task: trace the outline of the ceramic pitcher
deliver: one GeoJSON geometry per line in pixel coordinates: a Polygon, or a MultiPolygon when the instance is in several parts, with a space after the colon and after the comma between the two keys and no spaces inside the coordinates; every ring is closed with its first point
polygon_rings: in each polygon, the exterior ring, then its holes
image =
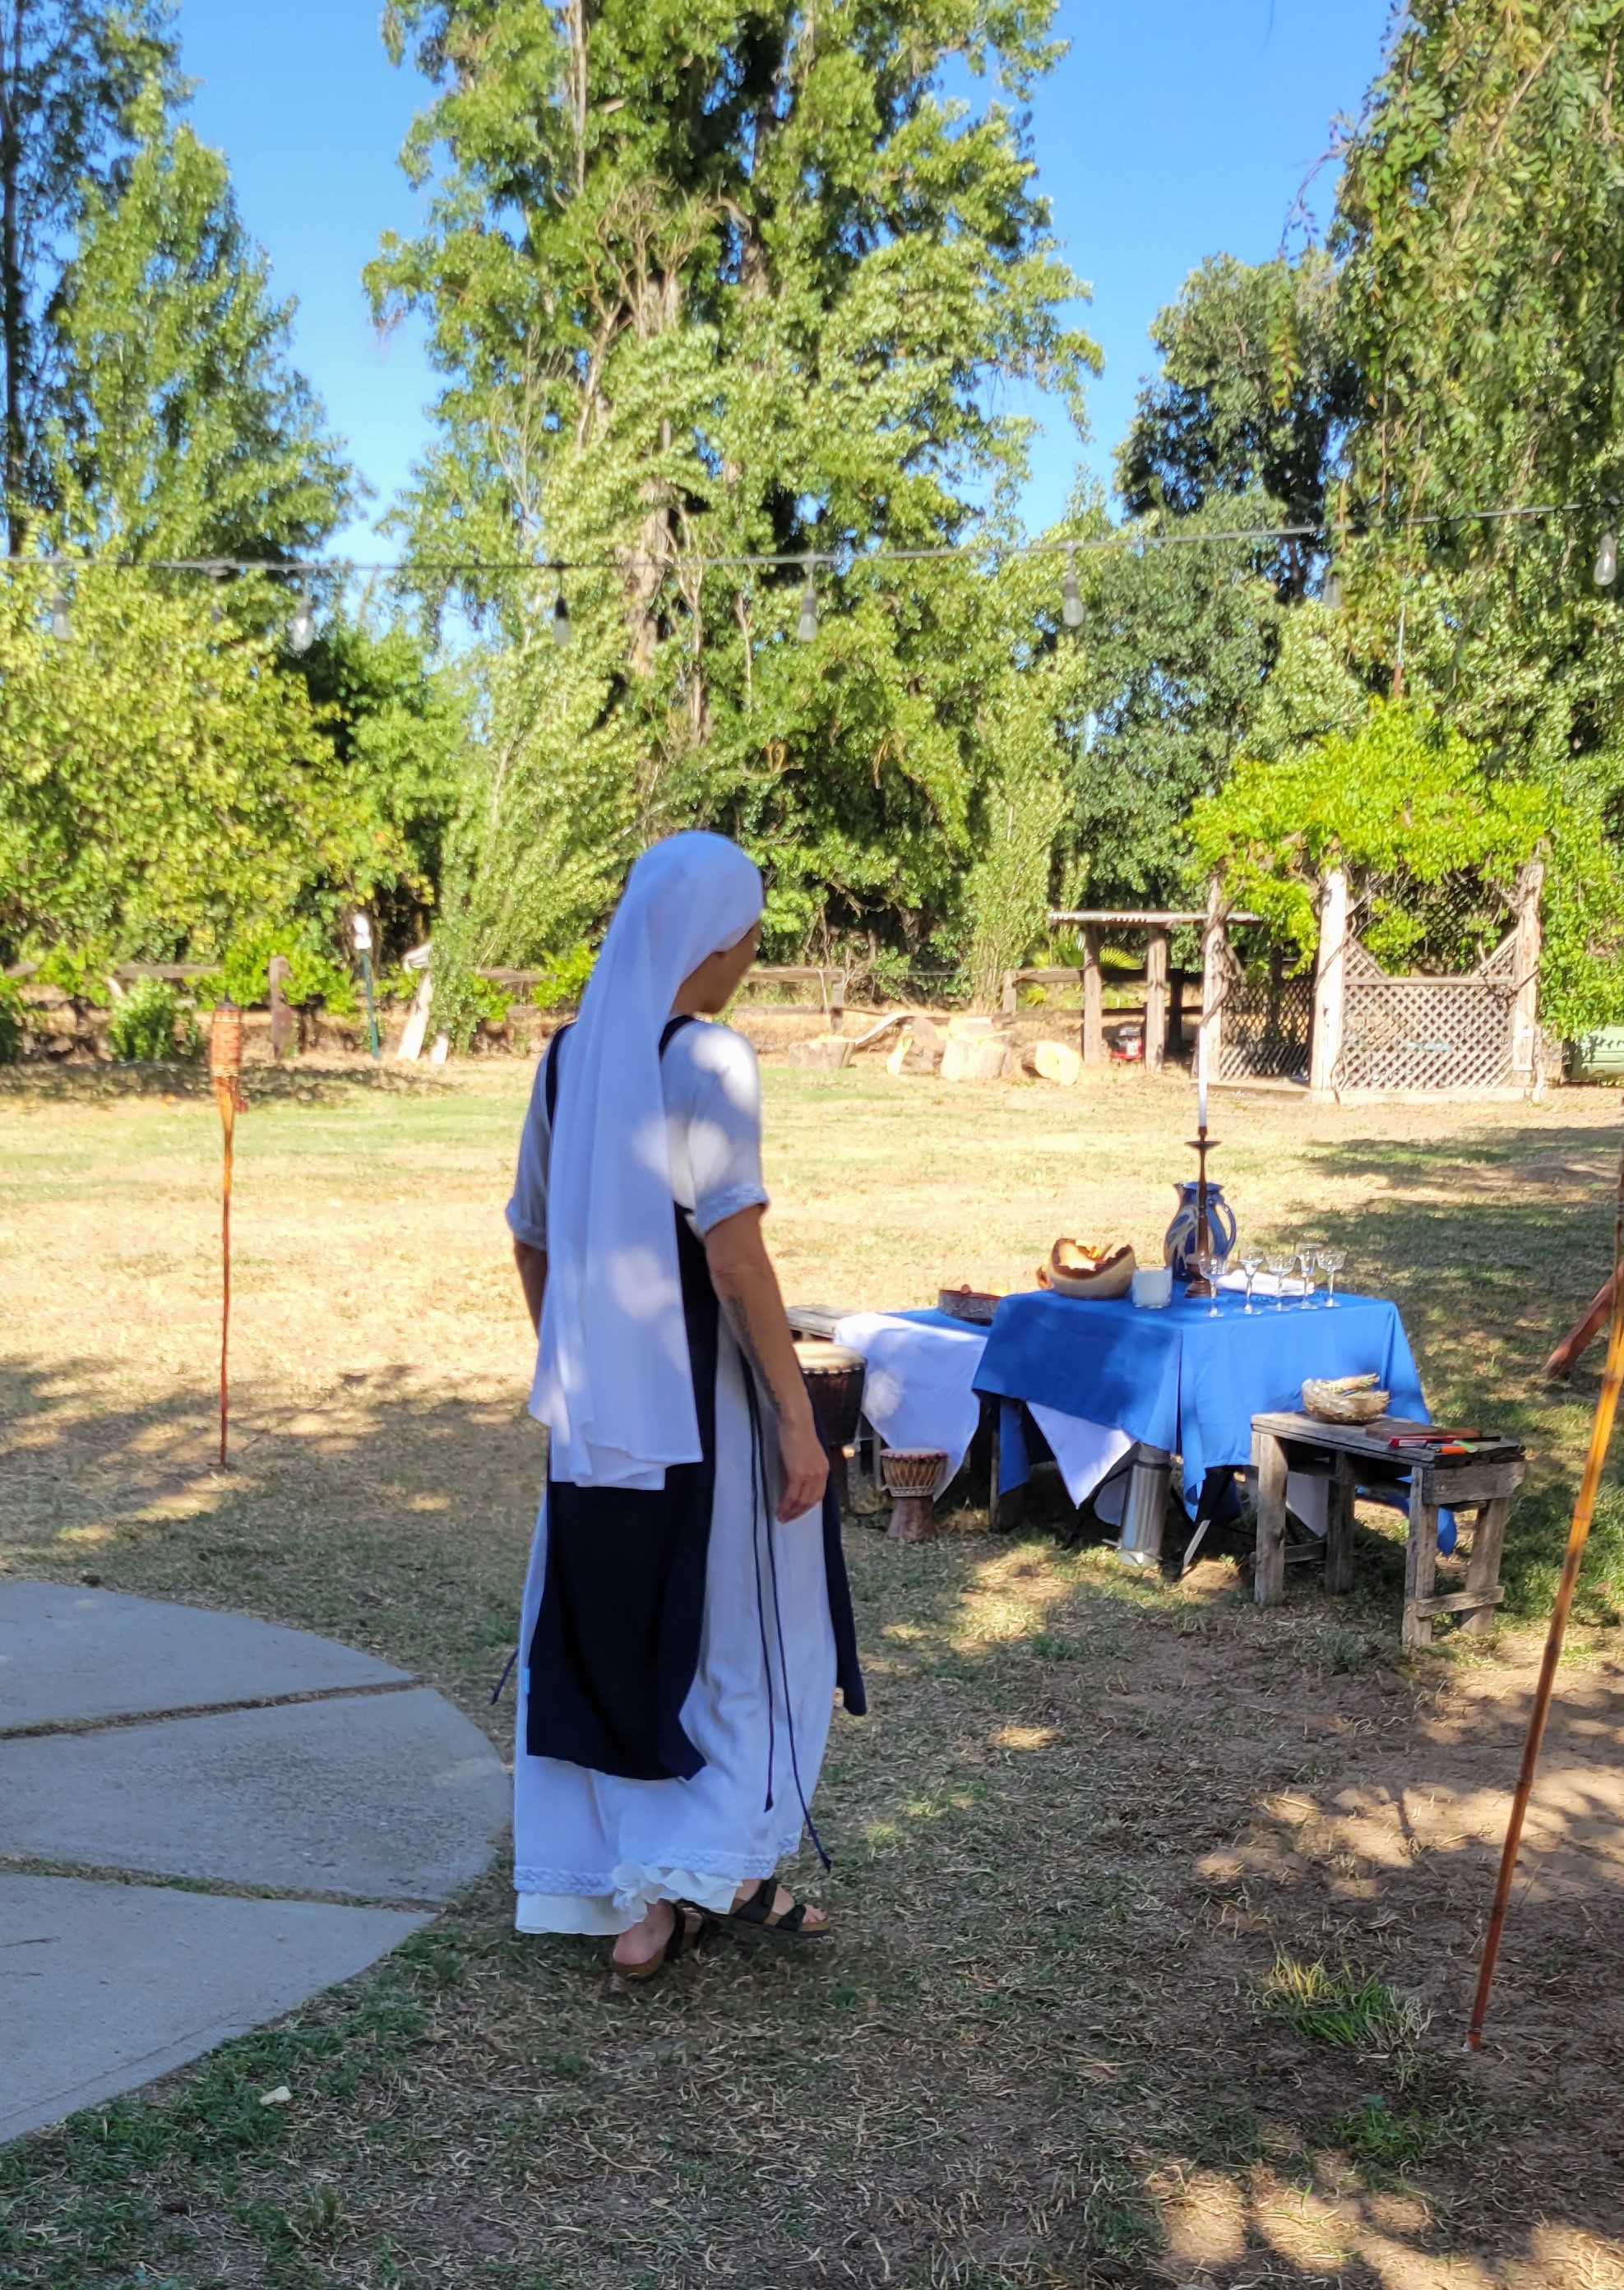
{"type": "MultiPolygon", "coordinates": [[[[1198,1179],[1191,1178],[1178,1183],[1180,1203],[1165,1234],[1165,1258],[1176,1281],[1186,1281],[1196,1277],[1195,1254],[1196,1246],[1198,1179]]],[[[1213,1247],[1232,1253],[1237,1231],[1236,1216],[1224,1197],[1220,1183],[1209,1178],[1207,1184],[1208,1223],[1213,1247]]]]}

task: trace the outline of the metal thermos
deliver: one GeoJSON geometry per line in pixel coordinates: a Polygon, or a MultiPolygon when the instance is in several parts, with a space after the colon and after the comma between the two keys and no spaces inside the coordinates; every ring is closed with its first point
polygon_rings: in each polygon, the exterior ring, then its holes
{"type": "Polygon", "coordinates": [[[1171,1474],[1171,1453],[1142,1444],[1135,1449],[1116,1550],[1123,1562],[1140,1567],[1153,1567],[1160,1564],[1171,1474]]]}

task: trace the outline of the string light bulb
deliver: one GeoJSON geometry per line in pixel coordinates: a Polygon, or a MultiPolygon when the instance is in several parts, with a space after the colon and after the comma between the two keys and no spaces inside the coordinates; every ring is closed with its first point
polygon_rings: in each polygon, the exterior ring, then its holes
{"type": "Polygon", "coordinates": [[[561,584],[557,591],[550,625],[552,639],[556,646],[562,650],[570,644],[572,634],[572,627],[564,594],[561,584]]]}
{"type": "Polygon", "coordinates": [[[72,629],[68,600],[64,590],[59,588],[54,594],[51,608],[51,629],[52,637],[58,643],[66,644],[71,640],[72,629]]]}
{"type": "Polygon", "coordinates": [[[308,586],[302,592],[290,627],[288,639],[289,648],[298,656],[308,652],[316,639],[316,622],[310,594],[308,586]]]}
{"type": "Polygon", "coordinates": [[[1068,548],[1065,572],[1062,583],[1062,620],[1067,627],[1075,630],[1082,627],[1084,618],[1084,611],[1076,569],[1075,549],[1068,548]]]}
{"type": "Polygon", "coordinates": [[[803,643],[813,642],[819,634],[819,621],[816,592],[813,573],[814,558],[809,556],[805,560],[805,580],[800,600],[796,632],[797,639],[803,643]]]}
{"type": "Polygon", "coordinates": [[[1618,541],[1615,531],[1610,526],[1602,535],[1595,564],[1593,575],[1595,585],[1602,589],[1611,588],[1616,581],[1618,572],[1618,541]]]}

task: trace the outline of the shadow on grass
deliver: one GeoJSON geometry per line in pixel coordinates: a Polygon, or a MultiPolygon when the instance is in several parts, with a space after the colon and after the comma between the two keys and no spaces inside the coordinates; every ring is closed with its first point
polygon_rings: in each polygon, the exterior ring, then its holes
{"type": "MultiPolygon", "coordinates": [[[[208,1099],[213,1092],[205,1059],[197,1061],[96,1064],[28,1064],[0,1068],[0,1102],[36,1101],[54,1105],[108,1103],[140,1098],[208,1099]]],[[[245,1068],[243,1087],[251,1102],[346,1103],[365,1094],[420,1097],[456,1088],[456,1078],[436,1070],[420,1070],[385,1061],[374,1066],[370,1061],[324,1063],[296,1061],[284,1065],[253,1062],[245,1068]]]]}
{"type": "MultiPolygon", "coordinates": [[[[1580,2127],[1609,2121],[1618,2006],[1592,1994],[1587,1967],[1624,1951],[1617,1711],[1596,1681],[1564,1679],[1578,1730],[1553,1734],[1538,1888],[1516,1906],[1489,2057],[1468,2070],[1458,2044],[1494,1850],[1478,1801],[1509,1783],[1526,1711],[1525,1675],[1474,1696],[1476,1676],[1404,1677],[1313,1593],[1260,1616],[1216,1566],[1178,1590],[1120,1573],[1104,1554],[960,1534],[910,1549],[856,1526],[847,1534],[875,1715],[836,1727],[819,1806],[838,1860],[825,1893],[840,1918],[837,1945],[807,1952],[730,1941],[639,1995],[613,1992],[591,1943],[516,1941],[499,1876],[367,1978],[133,2101],[92,2112],[0,2155],[0,2275],[23,2290],[108,2290],[127,2282],[552,2286],[879,2281],[920,2286],[1388,2283],[1564,2284],[1619,2259],[1615,2165],[1580,2127]],[[1323,2000],[1336,2041],[1279,1995],[1323,2000]],[[292,2106],[263,2110],[259,2094],[285,2081],[292,2106]]],[[[0,1557],[16,1572],[99,1575],[109,1587],[245,1609],[375,1650],[436,1682],[501,1738],[510,1719],[486,1698],[511,1636],[540,1458],[520,1412],[428,1390],[403,1371],[350,1380],[320,1409],[246,1419],[236,1470],[209,1470],[206,1401],[104,1410],[94,1363],[14,1365],[5,1384],[0,1557]]]]}

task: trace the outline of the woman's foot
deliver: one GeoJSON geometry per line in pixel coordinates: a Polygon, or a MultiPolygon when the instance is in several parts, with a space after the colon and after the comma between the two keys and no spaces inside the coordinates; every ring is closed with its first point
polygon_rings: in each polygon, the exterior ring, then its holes
{"type": "Polygon", "coordinates": [[[666,1900],[655,1902],[642,1920],[620,1936],[611,1956],[613,1967],[628,1979],[642,1981],[654,1978],[664,1966],[700,1946],[716,1929],[716,1918],[686,1904],[679,1909],[666,1900]]]}
{"type": "Polygon", "coordinates": [[[652,1903],[642,1919],[618,1936],[611,1959],[617,1970],[635,1970],[662,1958],[676,1929],[676,1909],[671,1902],[662,1899],[652,1903]]]}
{"type": "Polygon", "coordinates": [[[784,1886],[769,1878],[746,1881],[737,1891],[729,1919],[800,1938],[825,1937],[832,1928],[828,1914],[820,1907],[797,1902],[784,1886]]]}

